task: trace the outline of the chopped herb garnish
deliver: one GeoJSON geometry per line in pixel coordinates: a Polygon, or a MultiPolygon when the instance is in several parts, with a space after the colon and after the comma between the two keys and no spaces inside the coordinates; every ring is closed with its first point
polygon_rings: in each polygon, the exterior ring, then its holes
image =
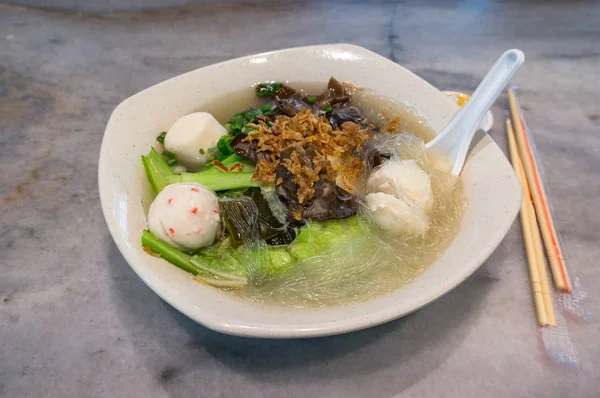
{"type": "Polygon", "coordinates": [[[233,116],[234,126],[238,130],[242,128],[244,123],[244,119],[242,115],[240,114],[237,114],[233,116]]]}
{"type": "Polygon", "coordinates": [[[167,133],[166,132],[162,132],[156,139],[159,143],[164,143],[164,139],[165,139],[167,133]]]}
{"type": "Polygon", "coordinates": [[[217,158],[222,155],[217,147],[218,146],[216,146],[208,148],[207,152],[207,156],[209,160],[209,162],[213,159],[217,158]]]}
{"type": "Polygon", "coordinates": [[[223,135],[225,136],[221,136],[217,143],[217,148],[222,155],[230,155],[234,153],[234,152],[230,144],[230,143],[233,139],[233,137],[228,135],[223,135]]]}
{"type": "Polygon", "coordinates": [[[168,165],[172,167],[173,166],[177,165],[177,163],[176,159],[169,159],[167,162],[168,165]]]}
{"type": "MultiPolygon", "coordinates": [[[[241,132],[246,135],[252,131],[256,130],[256,129],[250,126],[247,125],[242,128],[241,132]]],[[[268,121],[267,123],[269,123],[268,121]]]]}
{"type": "Polygon", "coordinates": [[[270,83],[260,83],[256,88],[256,92],[257,96],[271,96],[275,94],[279,89],[282,85],[282,83],[278,82],[272,82],[270,83]]]}
{"type": "Polygon", "coordinates": [[[175,158],[175,154],[169,151],[165,150],[164,150],[162,154],[164,154],[162,155],[168,159],[173,159],[175,158]]]}
{"type": "Polygon", "coordinates": [[[312,96],[307,99],[307,103],[310,104],[312,104],[316,102],[317,101],[317,97],[316,96],[312,96]]]}
{"type": "Polygon", "coordinates": [[[257,121],[258,120],[258,116],[262,114],[262,111],[260,110],[252,110],[252,109],[246,113],[244,117],[247,123],[253,123],[257,121]]]}
{"type": "Polygon", "coordinates": [[[235,115],[234,115],[230,121],[226,124],[226,128],[230,134],[234,135],[240,132],[242,128],[244,125],[244,116],[240,113],[235,115]]]}
{"type": "Polygon", "coordinates": [[[260,109],[260,111],[264,113],[272,111],[271,110],[271,104],[267,104],[263,105],[260,109]]]}
{"type": "Polygon", "coordinates": [[[233,126],[236,132],[239,132],[243,126],[244,124],[244,118],[242,114],[235,114],[233,118],[233,126]]]}
{"type": "Polygon", "coordinates": [[[203,155],[207,152],[202,148],[200,148],[199,151],[200,154],[203,155]]]}
{"type": "Polygon", "coordinates": [[[331,112],[333,110],[333,106],[330,104],[329,104],[322,108],[326,112],[331,112]]]}

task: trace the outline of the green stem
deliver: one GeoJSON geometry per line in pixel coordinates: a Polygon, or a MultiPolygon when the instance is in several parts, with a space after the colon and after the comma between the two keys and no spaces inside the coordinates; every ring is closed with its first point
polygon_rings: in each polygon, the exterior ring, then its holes
{"type": "Polygon", "coordinates": [[[142,245],[147,247],[155,253],[159,254],[161,257],[185,271],[197,276],[202,271],[192,264],[190,260],[191,256],[175,248],[155,237],[152,233],[145,229],[142,235],[142,245]]]}
{"type": "Polygon", "coordinates": [[[191,182],[198,183],[214,191],[221,191],[251,187],[258,187],[259,183],[252,180],[253,173],[249,172],[238,172],[226,173],[216,169],[195,173],[183,173],[180,175],[174,175],[166,178],[167,184],[171,184],[183,182],[191,182]]]}
{"type": "Polygon", "coordinates": [[[167,163],[153,147],[147,156],[142,156],[142,163],[145,169],[149,179],[153,187],[157,193],[161,191],[167,184],[167,178],[176,175],[167,163]]]}
{"type": "Polygon", "coordinates": [[[147,156],[142,156],[142,163],[146,171],[148,177],[156,193],[160,192],[165,186],[176,183],[183,182],[193,182],[198,183],[214,191],[219,191],[260,186],[257,182],[252,180],[253,172],[253,164],[247,160],[234,154],[223,160],[223,164],[231,166],[240,162],[243,166],[243,171],[227,173],[220,170],[216,167],[212,165],[208,165],[204,170],[196,173],[183,173],[180,175],[176,174],[156,150],[153,147],[147,156]]]}

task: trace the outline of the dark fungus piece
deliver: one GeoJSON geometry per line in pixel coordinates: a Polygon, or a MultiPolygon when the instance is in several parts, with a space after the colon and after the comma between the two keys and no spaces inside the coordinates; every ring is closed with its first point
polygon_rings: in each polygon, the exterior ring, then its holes
{"type": "Polygon", "coordinates": [[[270,161],[270,157],[271,153],[267,151],[258,152],[258,146],[256,141],[243,141],[246,135],[242,133],[238,133],[233,139],[230,144],[236,155],[244,157],[256,163],[260,160],[270,161]]]}
{"type": "Polygon", "coordinates": [[[352,122],[357,124],[363,128],[367,125],[366,119],[359,109],[355,107],[351,107],[347,108],[334,108],[332,111],[329,119],[330,123],[334,129],[340,129],[342,124],[345,122],[352,122]]]}
{"type": "Polygon", "coordinates": [[[344,87],[338,80],[333,77],[332,76],[328,82],[328,87],[327,85],[328,90],[332,93],[333,96],[338,97],[344,96],[346,95],[346,91],[344,87]]]}
{"type": "Polygon", "coordinates": [[[370,154],[370,156],[368,160],[371,167],[371,169],[373,169],[381,165],[385,162],[391,159],[392,155],[391,153],[382,152],[378,150],[370,154]]]}
{"type": "Polygon", "coordinates": [[[298,199],[297,195],[298,185],[292,181],[293,176],[289,170],[283,165],[283,161],[289,157],[294,149],[294,147],[287,147],[280,155],[280,165],[278,166],[275,179],[276,183],[276,192],[280,199],[286,202],[289,208],[296,208],[298,204],[298,199]],[[277,182],[281,182],[278,185],[277,182]]]}
{"type": "Polygon", "coordinates": [[[304,109],[308,109],[310,107],[302,99],[295,96],[287,98],[282,98],[277,95],[275,98],[275,103],[277,107],[281,112],[283,114],[290,117],[293,117],[304,109]]]}
{"type": "MultiPolygon", "coordinates": [[[[355,196],[336,185],[335,182],[326,181],[323,172],[318,182],[314,184],[315,193],[313,197],[303,208],[303,217],[307,219],[322,221],[330,219],[345,218],[357,213],[357,201],[355,196]]],[[[299,156],[301,161],[311,168],[313,158],[318,154],[318,150],[312,145],[301,146],[297,145],[283,151],[280,158],[282,162],[277,171],[276,181],[280,181],[276,188],[276,192],[281,199],[286,202],[289,209],[293,210],[298,208],[299,204],[297,195],[298,185],[292,181],[293,176],[286,167],[283,166],[283,161],[290,156],[294,150],[299,156]]]]}
{"type": "Polygon", "coordinates": [[[369,176],[374,169],[382,164],[388,160],[391,159],[392,155],[391,149],[385,144],[384,140],[377,139],[373,139],[366,142],[363,149],[362,158],[364,162],[364,175],[369,176]]]}
{"type": "Polygon", "coordinates": [[[277,90],[276,95],[277,96],[282,99],[290,98],[291,97],[295,94],[296,94],[296,90],[291,87],[284,84],[282,84],[280,88],[277,90]]]}
{"type": "Polygon", "coordinates": [[[356,214],[358,205],[356,197],[335,184],[336,183],[327,181],[323,178],[315,184],[315,195],[303,212],[305,218],[318,221],[322,221],[332,219],[339,219],[348,217],[356,214]]]}
{"type": "Polygon", "coordinates": [[[350,95],[346,91],[344,87],[338,80],[333,77],[331,77],[328,83],[327,89],[321,94],[317,98],[317,104],[318,108],[323,108],[329,105],[333,105],[347,103],[350,99],[350,95]]]}

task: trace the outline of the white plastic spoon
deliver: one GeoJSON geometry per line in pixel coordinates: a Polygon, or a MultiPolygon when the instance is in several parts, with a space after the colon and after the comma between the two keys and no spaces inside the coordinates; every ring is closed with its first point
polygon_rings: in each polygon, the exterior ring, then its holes
{"type": "Polygon", "coordinates": [[[445,171],[449,171],[454,175],[459,175],[463,167],[470,144],[483,118],[512,77],[523,63],[525,58],[523,52],[517,49],[507,51],[500,57],[489,71],[475,91],[465,106],[461,108],[445,128],[432,140],[426,144],[426,151],[430,158],[439,165],[441,158],[447,166],[445,171]]]}

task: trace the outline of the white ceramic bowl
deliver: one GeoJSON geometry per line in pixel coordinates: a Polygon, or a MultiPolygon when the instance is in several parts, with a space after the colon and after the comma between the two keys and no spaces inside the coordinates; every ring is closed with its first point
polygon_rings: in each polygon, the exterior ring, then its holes
{"type": "Polygon", "coordinates": [[[521,202],[520,186],[510,164],[496,144],[485,134],[472,147],[461,176],[468,204],[461,221],[460,232],[442,256],[409,284],[389,294],[357,304],[316,309],[299,309],[254,303],[194,281],[190,275],[161,259],[153,257],[143,251],[139,237],[146,226],[142,200],[147,200],[148,182],[139,158],[148,152],[159,132],[165,130],[180,116],[202,109],[203,105],[224,93],[235,92],[261,81],[278,80],[325,82],[332,76],[378,92],[382,95],[411,105],[427,118],[436,131],[441,131],[458,109],[446,96],[416,75],[387,59],[365,49],[352,45],[341,44],[296,48],[245,57],[202,68],[173,78],[145,90],[123,101],[114,111],[108,123],[101,147],[99,163],[99,187],[103,212],[114,241],[129,264],[145,283],[161,297],[184,314],[209,328],[228,334],[259,337],[288,338],[331,335],[365,328],[399,318],[427,304],[451,290],[471,275],[488,257],[502,240],[516,216],[521,202]]]}

